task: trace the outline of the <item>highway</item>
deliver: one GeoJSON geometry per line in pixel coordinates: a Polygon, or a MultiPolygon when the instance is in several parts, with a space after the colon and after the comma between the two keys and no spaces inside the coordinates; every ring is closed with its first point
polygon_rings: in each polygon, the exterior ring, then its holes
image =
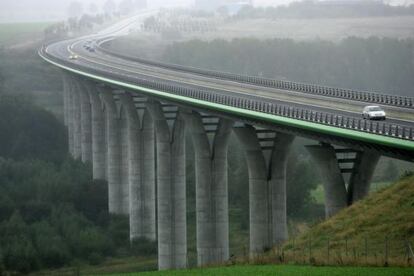
{"type": "MultiPolygon", "coordinates": [[[[144,81],[167,83],[174,86],[195,90],[202,90],[217,95],[222,95],[282,106],[294,109],[304,109],[313,114],[329,114],[340,120],[342,116],[348,120],[361,120],[361,113],[364,106],[377,103],[324,96],[320,95],[305,93],[287,89],[280,89],[257,84],[214,77],[189,71],[175,70],[159,66],[151,65],[136,61],[132,58],[123,58],[118,55],[114,55],[105,49],[106,42],[117,36],[127,34],[130,27],[151,12],[146,12],[123,21],[106,30],[93,35],[59,42],[47,46],[40,52],[55,62],[74,69],[88,72],[118,81],[132,84],[144,81]],[[68,59],[72,55],[76,55],[78,59],[68,59]],[[87,50],[86,46],[93,47],[93,51],[87,50]]],[[[386,111],[388,116],[387,121],[371,123],[378,129],[404,129],[406,135],[391,135],[402,140],[409,140],[413,145],[412,129],[414,129],[414,107],[405,107],[389,105],[382,105],[386,111]],[[411,129],[411,135],[407,134],[411,129]]]]}

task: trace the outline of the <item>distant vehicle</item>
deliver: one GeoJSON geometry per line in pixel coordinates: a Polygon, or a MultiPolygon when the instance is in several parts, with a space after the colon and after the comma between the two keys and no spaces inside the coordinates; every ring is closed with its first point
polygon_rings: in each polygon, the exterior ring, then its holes
{"type": "Polygon", "coordinates": [[[74,54],[71,54],[69,57],[70,60],[77,60],[78,59],[78,55],[74,54]]]}
{"type": "Polygon", "coordinates": [[[374,120],[378,119],[379,120],[385,120],[386,118],[386,114],[384,110],[381,107],[377,106],[365,106],[363,110],[362,115],[364,119],[374,120]]]}

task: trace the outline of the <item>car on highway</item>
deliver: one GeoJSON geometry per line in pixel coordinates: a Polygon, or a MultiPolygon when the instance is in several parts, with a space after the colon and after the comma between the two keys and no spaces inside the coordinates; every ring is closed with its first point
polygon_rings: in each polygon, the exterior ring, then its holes
{"type": "Polygon", "coordinates": [[[78,58],[79,57],[75,54],[71,54],[69,57],[70,60],[77,60],[78,58]]]}
{"type": "Polygon", "coordinates": [[[362,115],[364,119],[375,120],[385,120],[386,118],[386,114],[384,110],[381,107],[377,106],[365,106],[362,112],[362,115]]]}

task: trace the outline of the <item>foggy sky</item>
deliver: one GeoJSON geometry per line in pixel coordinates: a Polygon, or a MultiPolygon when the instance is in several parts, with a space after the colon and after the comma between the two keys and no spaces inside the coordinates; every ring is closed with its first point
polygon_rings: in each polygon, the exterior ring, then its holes
{"type": "MultiPolygon", "coordinates": [[[[68,4],[74,0],[0,0],[0,22],[32,21],[58,21],[67,18],[68,14],[68,4]]],[[[194,0],[147,0],[149,8],[179,6],[190,7],[194,4],[194,0]]],[[[296,0],[253,0],[253,4],[256,6],[275,6],[288,4],[296,0]]],[[[103,4],[107,0],[79,0],[84,6],[86,10],[90,3],[95,3],[98,7],[100,11],[103,4]]],[[[414,2],[414,0],[386,0],[386,2],[393,4],[409,4],[414,2]]],[[[115,0],[115,2],[119,2],[122,0],[115,0]]]]}

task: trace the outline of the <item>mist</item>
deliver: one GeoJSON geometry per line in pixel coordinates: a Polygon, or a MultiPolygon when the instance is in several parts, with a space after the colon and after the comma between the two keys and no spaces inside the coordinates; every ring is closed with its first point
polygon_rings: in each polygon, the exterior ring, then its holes
{"type": "MultiPolygon", "coordinates": [[[[17,0],[19,1],[11,0],[0,0],[0,22],[46,22],[59,21],[68,18],[68,8],[71,2],[75,0],[17,0]]],[[[195,2],[192,0],[152,0],[147,2],[148,8],[172,7],[176,6],[189,7],[195,2]]],[[[84,8],[84,12],[88,12],[88,8],[93,4],[95,4],[98,12],[102,12],[102,7],[107,0],[91,0],[87,1],[80,1],[84,8]]],[[[113,0],[118,4],[122,1],[120,0],[113,0]]]]}
{"type": "MultiPolygon", "coordinates": [[[[0,22],[50,22],[63,20],[68,18],[68,7],[73,0],[61,0],[57,1],[53,0],[1,0],[0,7],[0,22]]],[[[183,7],[190,8],[194,7],[197,0],[147,0],[147,7],[152,9],[157,8],[183,7]]],[[[301,2],[296,0],[254,0],[245,2],[250,2],[254,6],[274,6],[287,5],[293,2],[301,2]]],[[[89,12],[89,7],[94,4],[98,12],[101,12],[104,4],[107,0],[90,0],[86,1],[80,1],[84,8],[84,12],[89,12]]],[[[383,2],[393,5],[408,5],[414,3],[414,0],[386,0],[383,2]]],[[[202,0],[198,0],[198,2],[207,3],[208,5],[215,1],[202,0]]],[[[217,0],[218,3],[225,3],[231,0],[217,0]]],[[[122,1],[120,0],[113,0],[118,4],[122,1]]],[[[328,2],[333,0],[324,0],[328,2]]],[[[376,0],[367,0],[370,1],[378,1],[376,0]]]]}

